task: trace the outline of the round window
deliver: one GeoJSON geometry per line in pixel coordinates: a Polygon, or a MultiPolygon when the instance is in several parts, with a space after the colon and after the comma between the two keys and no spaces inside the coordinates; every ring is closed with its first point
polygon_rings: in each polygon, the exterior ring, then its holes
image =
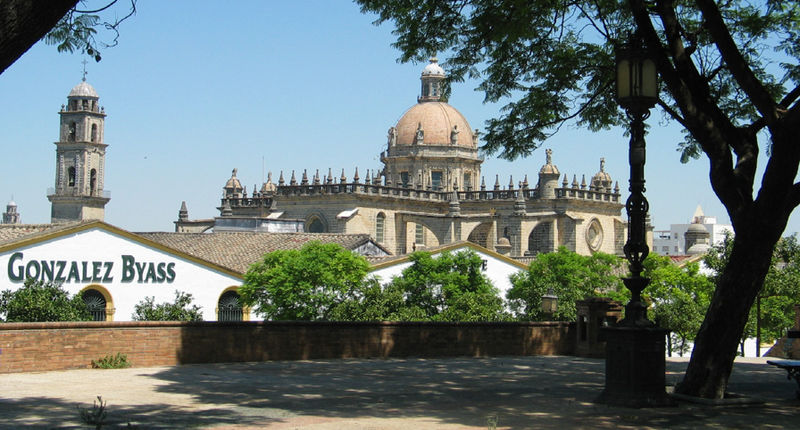
{"type": "Polygon", "coordinates": [[[603,232],[602,227],[600,223],[597,219],[593,219],[590,223],[586,231],[586,241],[589,248],[593,251],[598,251],[603,243],[603,232]]]}

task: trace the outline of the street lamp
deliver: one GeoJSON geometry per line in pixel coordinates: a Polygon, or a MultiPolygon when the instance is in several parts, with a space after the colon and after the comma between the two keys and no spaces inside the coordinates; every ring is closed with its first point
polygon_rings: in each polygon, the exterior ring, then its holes
{"type": "Polygon", "coordinates": [[[557,310],[558,302],[558,297],[554,293],[553,287],[549,287],[546,294],[542,295],[541,300],[541,304],[543,313],[548,316],[552,319],[557,310]]]}
{"type": "Polygon", "coordinates": [[[649,205],[644,195],[645,188],[644,169],[646,157],[644,133],[644,121],[649,115],[649,110],[656,104],[658,97],[657,71],[654,63],[642,45],[641,38],[634,34],[625,46],[616,51],[616,95],[618,103],[626,112],[631,122],[629,154],[630,174],[630,195],[626,203],[626,210],[629,220],[627,241],[623,249],[626,257],[630,264],[631,277],[623,279],[624,284],[633,294],[626,308],[626,315],[621,324],[628,326],[651,326],[651,322],[647,320],[646,307],[641,298],[641,293],[648,284],[650,279],[641,277],[643,259],[647,257],[649,250],[646,239],[646,219],[649,205]]]}
{"type": "Polygon", "coordinates": [[[647,319],[646,305],[642,301],[641,294],[650,280],[641,276],[644,260],[650,251],[647,244],[646,219],[649,205],[644,195],[645,187],[644,171],[645,159],[644,121],[649,115],[649,111],[658,100],[657,72],[654,61],[649,57],[638,34],[634,34],[625,46],[617,50],[616,61],[616,94],[619,105],[624,109],[631,122],[629,152],[630,176],[630,195],[626,203],[628,219],[628,237],[623,249],[630,266],[631,276],[622,280],[631,293],[631,299],[625,308],[625,318],[615,326],[603,329],[606,339],[606,378],[605,387],[597,402],[620,406],[640,407],[664,406],[673,404],[665,392],[665,337],[668,332],[647,319]]]}

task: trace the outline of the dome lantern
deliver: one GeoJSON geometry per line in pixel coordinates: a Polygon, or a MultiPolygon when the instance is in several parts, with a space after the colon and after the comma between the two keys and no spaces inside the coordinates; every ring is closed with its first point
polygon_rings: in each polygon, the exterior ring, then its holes
{"type": "Polygon", "coordinates": [[[421,77],[421,94],[417,102],[439,101],[442,94],[442,83],[446,76],[444,71],[441,66],[438,65],[438,60],[436,57],[432,57],[429,64],[423,69],[421,77]]]}

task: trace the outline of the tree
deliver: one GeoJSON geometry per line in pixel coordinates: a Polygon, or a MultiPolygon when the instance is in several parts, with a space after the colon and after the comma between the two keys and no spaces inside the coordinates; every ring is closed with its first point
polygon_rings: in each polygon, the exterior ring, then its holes
{"type": "Polygon", "coordinates": [[[712,300],[696,338],[695,348],[678,393],[720,399],[724,394],[739,339],[770,266],[770,256],[794,208],[800,203],[800,183],[795,183],[800,157],[800,65],[800,6],[795,1],[769,0],[755,3],[742,0],[680,2],[673,0],[617,0],[550,2],[521,2],[514,0],[423,0],[411,3],[399,0],[357,0],[364,12],[378,13],[377,23],[394,21],[401,61],[416,60],[432,53],[447,54],[451,81],[480,77],[486,101],[510,100],[499,117],[488,121],[484,149],[510,159],[528,154],[570,120],[592,131],[627,122],[614,101],[614,47],[623,44],[632,29],[643,41],[648,55],[653,58],[663,83],[657,105],[667,120],[674,120],[686,130],[686,140],[680,147],[683,161],[703,155],[709,160],[711,186],[727,210],[736,234],[729,263],[720,274],[712,300]],[[763,168],[759,190],[755,190],[757,170],[763,168]]]}
{"type": "Polygon", "coordinates": [[[253,264],[245,275],[243,285],[239,290],[242,302],[249,306],[255,306],[255,311],[266,319],[277,320],[331,320],[330,312],[335,306],[352,296],[364,280],[370,266],[365,258],[333,243],[324,244],[317,241],[306,243],[300,250],[278,250],[265,255],[262,261],[253,264]]]}
{"type": "Polygon", "coordinates": [[[513,285],[507,294],[509,304],[516,317],[525,320],[541,320],[552,318],[556,320],[575,321],[577,317],[576,302],[600,294],[617,298],[622,287],[620,275],[623,271],[622,260],[615,256],[602,253],[596,253],[590,256],[583,256],[560,246],[555,253],[539,254],[531,263],[527,271],[514,274],[511,279],[513,285]],[[558,308],[555,315],[550,316],[543,313],[541,306],[541,297],[551,292],[558,297],[558,308]]]}
{"type": "Polygon", "coordinates": [[[5,322],[39,322],[62,321],[88,321],[92,319],[87,306],[80,295],[71,296],[57,283],[38,281],[29,277],[24,282],[23,286],[15,291],[7,290],[0,293],[0,315],[5,315],[5,322]]]}
{"type": "Polygon", "coordinates": [[[332,319],[356,321],[497,321],[509,319],[503,308],[503,302],[497,290],[481,271],[483,262],[479,255],[470,250],[453,253],[443,252],[436,256],[424,251],[415,252],[409,255],[412,264],[383,287],[376,279],[372,278],[355,290],[353,295],[334,308],[332,319]]]}
{"type": "Polygon", "coordinates": [[[113,22],[105,21],[95,14],[107,10],[119,0],[111,0],[105,5],[94,10],[82,10],[75,8],[79,0],[4,0],[0,5],[0,75],[40,39],[45,38],[45,43],[57,45],[59,52],[82,52],[100,61],[100,47],[116,46],[119,25],[136,12],[136,0],[130,0],[130,10],[121,18],[114,18],[113,22]],[[101,28],[113,34],[112,39],[107,43],[96,40],[97,28],[101,28]]]}
{"type": "Polygon", "coordinates": [[[694,341],[697,332],[710,302],[714,284],[711,279],[699,272],[699,264],[695,262],[689,263],[684,267],[680,267],[672,263],[668,257],[651,254],[645,259],[643,276],[652,279],[645,293],[645,298],[651,302],[652,308],[650,315],[659,327],[670,329],[669,347],[670,355],[672,350],[673,344],[677,344],[677,349],[681,355],[689,350],[688,342],[694,341]]]}
{"type": "Polygon", "coordinates": [[[132,315],[132,320],[137,321],[202,321],[202,315],[201,307],[193,304],[193,295],[175,290],[175,299],[173,303],[164,302],[155,305],[155,297],[147,297],[135,305],[135,309],[132,315]]]}
{"type": "Polygon", "coordinates": [[[482,272],[483,261],[479,255],[472,250],[451,253],[446,251],[434,256],[430,253],[422,251],[415,252],[409,255],[412,265],[403,270],[402,275],[391,280],[392,288],[403,292],[406,307],[421,310],[427,319],[434,321],[495,321],[504,319],[503,302],[497,290],[482,272]]]}
{"type": "Polygon", "coordinates": [[[392,283],[382,285],[375,277],[370,277],[363,284],[356,288],[352,295],[333,308],[331,312],[331,319],[339,321],[425,321],[430,319],[423,310],[419,307],[408,304],[403,290],[392,283]]]}

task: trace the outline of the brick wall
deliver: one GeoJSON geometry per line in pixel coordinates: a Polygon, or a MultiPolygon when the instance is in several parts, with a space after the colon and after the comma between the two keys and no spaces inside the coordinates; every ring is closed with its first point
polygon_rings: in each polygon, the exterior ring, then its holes
{"type": "Polygon", "coordinates": [[[230,323],[210,322],[190,323],[168,322],[72,322],[68,323],[0,323],[0,373],[59,370],[91,367],[91,362],[107,355],[126,354],[129,362],[138,367],[199,363],[340,358],[362,358],[533,355],[567,355],[573,353],[575,345],[574,323],[547,322],[541,323],[394,323],[290,322],[244,322],[230,323]]]}

